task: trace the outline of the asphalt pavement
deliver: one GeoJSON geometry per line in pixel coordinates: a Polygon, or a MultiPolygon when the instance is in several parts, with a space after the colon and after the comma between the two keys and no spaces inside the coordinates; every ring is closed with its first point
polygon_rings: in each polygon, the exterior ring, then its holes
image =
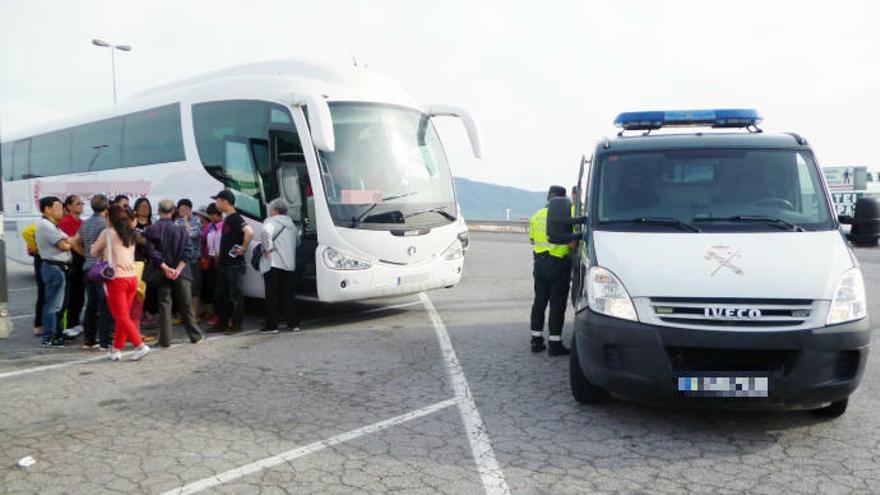
{"type": "MultiPolygon", "coordinates": [[[[79,347],[43,350],[31,331],[35,288],[29,267],[9,262],[10,304],[14,320],[13,336],[0,342],[0,493],[451,493],[880,493],[880,403],[877,399],[880,370],[872,358],[846,415],[832,421],[807,412],[727,412],[658,408],[616,401],[596,406],[577,405],[568,389],[568,360],[529,353],[528,317],[532,293],[530,248],[523,234],[473,234],[462,283],[453,289],[363,304],[305,305],[303,332],[259,335],[259,307],[251,307],[243,334],[213,336],[205,344],[190,345],[177,327],[174,347],[153,352],[140,362],[110,363],[79,347]],[[15,465],[27,455],[37,462],[28,468],[15,465]]],[[[870,313],[880,315],[880,250],[857,250],[867,280],[870,313]]]]}

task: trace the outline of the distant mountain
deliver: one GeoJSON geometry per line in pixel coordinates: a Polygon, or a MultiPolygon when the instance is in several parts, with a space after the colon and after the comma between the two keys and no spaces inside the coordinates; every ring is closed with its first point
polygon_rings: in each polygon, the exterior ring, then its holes
{"type": "Polygon", "coordinates": [[[482,182],[461,178],[454,178],[457,196],[466,220],[506,220],[506,208],[510,209],[510,220],[518,220],[529,217],[537,210],[543,207],[546,202],[546,192],[537,192],[511,187],[482,182]]]}

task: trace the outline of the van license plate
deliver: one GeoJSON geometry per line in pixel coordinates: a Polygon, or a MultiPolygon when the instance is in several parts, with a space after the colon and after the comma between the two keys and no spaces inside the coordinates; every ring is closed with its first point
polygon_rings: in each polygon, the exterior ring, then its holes
{"type": "Polygon", "coordinates": [[[682,395],[700,397],[769,397],[770,380],[768,376],[755,375],[747,376],[739,376],[733,373],[726,376],[708,376],[704,375],[696,376],[678,376],[678,390],[682,395]]]}

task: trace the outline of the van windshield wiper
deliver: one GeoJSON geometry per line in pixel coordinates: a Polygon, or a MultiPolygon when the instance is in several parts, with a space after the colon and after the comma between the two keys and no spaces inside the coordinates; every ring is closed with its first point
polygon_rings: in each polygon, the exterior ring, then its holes
{"type": "Polygon", "coordinates": [[[421,210],[420,210],[407,214],[404,218],[409,218],[415,216],[427,213],[435,213],[439,214],[448,220],[453,221],[458,219],[453,215],[448,212],[446,207],[433,207],[421,210]]]}
{"type": "Polygon", "coordinates": [[[628,220],[620,220],[600,221],[599,224],[624,223],[644,224],[653,225],[668,225],[683,230],[698,233],[703,232],[699,228],[689,223],[683,222],[678,219],[670,217],[640,217],[628,220]]]}
{"type": "Polygon", "coordinates": [[[752,223],[767,223],[796,232],[805,232],[806,230],[802,227],[798,225],[780,218],[776,217],[749,215],[735,215],[737,216],[713,218],[694,218],[692,222],[729,222],[752,223]]]}

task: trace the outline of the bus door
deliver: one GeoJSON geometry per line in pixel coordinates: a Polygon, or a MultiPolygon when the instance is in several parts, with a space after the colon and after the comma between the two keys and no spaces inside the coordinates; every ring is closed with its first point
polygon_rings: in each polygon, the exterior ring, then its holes
{"type": "Polygon", "coordinates": [[[311,191],[307,167],[299,136],[293,131],[286,129],[272,129],[270,133],[270,154],[279,196],[289,204],[289,215],[302,233],[301,241],[297,251],[296,264],[296,271],[302,283],[302,290],[307,294],[316,295],[316,281],[315,252],[317,248],[317,231],[315,223],[315,214],[314,201],[311,191]]]}

